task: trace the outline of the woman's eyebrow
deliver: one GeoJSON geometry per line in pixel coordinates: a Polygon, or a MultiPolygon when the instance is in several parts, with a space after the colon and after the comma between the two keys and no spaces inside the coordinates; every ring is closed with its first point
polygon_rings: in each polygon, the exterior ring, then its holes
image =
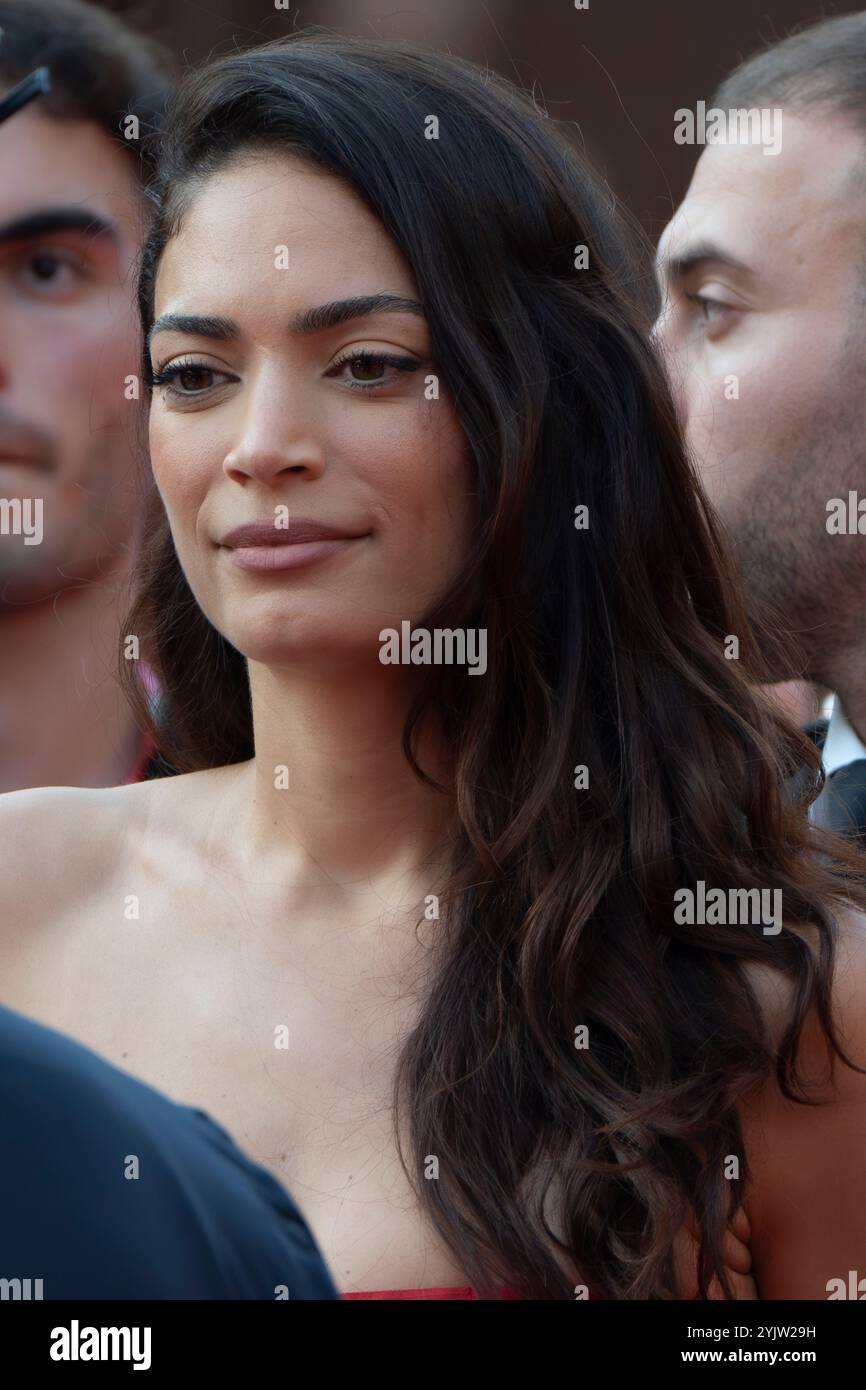
{"type": "MultiPolygon", "coordinates": [[[[290,332],[296,335],[314,334],[337,326],[351,320],[383,313],[403,313],[424,317],[423,307],[418,301],[404,296],[382,292],[333,301],[311,308],[297,315],[290,323],[290,332]]],[[[224,317],[167,313],[156,320],[148,335],[148,343],[158,332],[173,331],[225,341],[240,337],[240,329],[235,322],[224,317]]]]}
{"type": "Polygon", "coordinates": [[[329,302],[306,311],[295,318],[290,325],[290,331],[295,334],[305,334],[318,332],[332,328],[350,320],[379,313],[408,313],[424,317],[423,306],[417,300],[385,292],[329,302]]]}

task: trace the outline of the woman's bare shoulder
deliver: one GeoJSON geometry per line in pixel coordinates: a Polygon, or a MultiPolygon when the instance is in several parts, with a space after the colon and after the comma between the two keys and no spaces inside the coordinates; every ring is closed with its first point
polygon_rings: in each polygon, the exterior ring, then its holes
{"type": "MultiPolygon", "coordinates": [[[[833,977],[831,987],[832,1008],[835,1022],[844,1030],[856,1029],[863,1018],[864,994],[866,987],[866,912],[849,901],[839,900],[832,906],[831,911],[836,923],[833,977]]],[[[795,1000],[795,987],[791,979],[770,964],[752,961],[744,963],[745,973],[756,996],[772,1045],[778,1046],[790,1020],[795,1000]]],[[[798,926],[791,927],[810,947],[814,959],[818,958],[818,940],[816,931],[798,926]]]]}
{"type": "Polygon", "coordinates": [[[60,878],[86,876],[90,867],[111,854],[131,814],[140,813],[141,803],[136,786],[98,789],[59,786],[14,790],[0,795],[0,840],[4,846],[0,874],[0,904],[41,888],[49,890],[60,878]]]}
{"type": "MultiPolygon", "coordinates": [[[[786,1097],[772,1074],[741,1110],[752,1179],[747,1203],[758,1284],[763,1298],[826,1298],[829,1283],[856,1265],[866,1247],[866,1209],[862,1201],[862,1186],[866,1165],[866,913],[852,904],[839,904],[833,909],[837,924],[835,959],[830,994],[830,1010],[836,1037],[854,1067],[832,1058],[816,1010],[811,1010],[803,1025],[796,1066],[807,1105],[786,1097]]],[[[793,1009],[792,987],[765,982],[762,993],[775,1039],[779,1037],[793,1009]]]]}
{"type": "Polygon", "coordinates": [[[0,794],[0,921],[5,910],[14,907],[16,920],[29,908],[36,912],[46,899],[56,904],[92,889],[135,839],[143,840],[151,826],[164,822],[182,823],[207,796],[222,774],[232,770],[220,768],[114,787],[90,788],[60,786],[25,789],[0,794]]]}

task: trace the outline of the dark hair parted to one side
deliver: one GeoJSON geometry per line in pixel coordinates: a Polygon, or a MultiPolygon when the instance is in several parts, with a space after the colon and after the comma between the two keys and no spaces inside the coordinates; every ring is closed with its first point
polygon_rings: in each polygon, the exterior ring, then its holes
{"type": "Polygon", "coordinates": [[[121,18],[86,0],[0,0],[0,82],[12,85],[42,64],[50,68],[51,90],[39,98],[39,106],[56,117],[75,117],[92,121],[134,157],[144,179],[154,172],[147,162],[149,147],[147,140],[159,130],[171,88],[174,61],[167,48],[131,28],[121,18]],[[125,139],[123,121],[131,114],[139,120],[140,139],[125,139]]]}
{"type": "MultiPolygon", "coordinates": [[[[602,1298],[676,1298],[674,1235],[690,1211],[701,1229],[700,1297],[723,1272],[720,1242],[750,1175],[736,1105],[774,1069],[788,1096],[796,1092],[795,1043],[813,1002],[829,1038],[835,902],[864,902],[865,858],[806,827],[804,803],[782,797],[783,780],[804,764],[810,801],[823,780],[813,744],[778,715],[750,683],[767,678],[732,569],[682,444],[663,373],[648,344],[648,318],[637,302],[644,280],[627,256],[612,197],[531,98],[477,66],[412,45],[307,32],[215,63],[184,80],[170,115],[154,224],[144,251],[139,290],[143,329],[151,327],[158,259],[204,179],[246,150],[267,149],[304,157],[353,188],[380,221],[410,266],[429,320],[436,369],[447,386],[474,459],[479,515],[477,539],[454,588],[423,620],[425,627],[486,627],[489,667],[480,680],[453,666],[428,667],[404,732],[404,752],[417,773],[418,723],[432,710],[453,752],[453,876],[442,898],[436,971],[396,1071],[393,1116],[407,1115],[412,1153],[402,1161],[432,1223],[482,1297],[504,1279],[534,1298],[572,1299],[577,1276],[602,1298]],[[775,937],[749,925],[686,927],[674,923],[674,891],[702,880],[715,888],[782,889],[786,927],[775,937]],[[763,961],[795,983],[795,1002],[778,1058],[744,965],[763,961]],[[740,636],[740,660],[722,655],[727,634],[740,636]],[[728,1154],[741,1156],[740,1179],[725,1179],[728,1154]],[[589,789],[575,790],[575,765],[589,767],[589,789]],[[589,507],[589,529],[574,529],[577,505],[589,507]],[[438,1180],[424,1180],[426,1156],[438,1157],[438,1180]],[[575,269],[575,246],[588,246],[589,268],[575,269]],[[439,117],[439,140],[424,138],[429,115],[439,117]],[[577,1026],[589,1026],[589,1049],[575,1047],[577,1026]]],[[[181,772],[247,760],[254,752],[245,660],[203,616],[183,575],[157,495],[140,597],[123,630],[139,634],[165,685],[164,727],[154,730],[166,757],[181,772]]],[[[133,663],[120,662],[134,697],[133,663]]]]}
{"type": "Polygon", "coordinates": [[[829,113],[848,114],[857,125],[866,128],[866,11],[820,21],[791,34],[783,40],[748,57],[721,82],[710,104],[726,109],[759,105],[780,105],[793,112],[823,108],[829,113]]]}

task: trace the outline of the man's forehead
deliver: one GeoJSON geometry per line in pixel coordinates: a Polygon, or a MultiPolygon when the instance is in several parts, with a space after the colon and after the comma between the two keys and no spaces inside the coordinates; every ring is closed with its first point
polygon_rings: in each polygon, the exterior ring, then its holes
{"type": "Polygon", "coordinates": [[[658,244],[657,261],[660,271],[685,260],[712,259],[736,261],[751,267],[755,259],[756,241],[760,246],[759,225],[755,210],[742,202],[728,203],[720,196],[699,196],[690,191],[663,232],[658,244]]]}
{"type": "Polygon", "coordinates": [[[96,123],[76,118],[65,119],[28,107],[0,124],[0,213],[4,220],[37,203],[83,202],[100,208],[117,220],[138,219],[139,182],[136,177],[133,162],[96,123]]]}
{"type": "MultiPolygon", "coordinates": [[[[850,216],[850,200],[839,196],[857,162],[864,158],[863,136],[847,121],[837,117],[797,117],[785,115],[782,124],[782,147],[777,155],[766,155],[759,144],[707,146],[701,154],[685,198],[659,241],[659,263],[688,254],[691,243],[715,243],[730,256],[755,265],[784,256],[789,250],[805,255],[810,247],[820,242],[826,252],[826,238],[835,225],[840,234],[850,216]]],[[[862,236],[862,211],[854,216],[862,236]]]]}

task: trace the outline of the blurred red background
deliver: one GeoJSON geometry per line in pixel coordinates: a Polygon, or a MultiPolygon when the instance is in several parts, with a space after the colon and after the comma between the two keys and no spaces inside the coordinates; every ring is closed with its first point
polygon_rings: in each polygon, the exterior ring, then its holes
{"type": "Polygon", "coordinates": [[[174,49],[182,60],[194,64],[236,47],[242,48],[315,24],[342,32],[416,38],[489,66],[534,91],[540,106],[556,119],[571,122],[601,172],[655,240],[685,190],[695,161],[695,149],[673,144],[674,110],[710,97],[717,82],[742,57],[811,20],[858,10],[857,4],[819,4],[814,0],[650,0],[589,0],[589,9],[577,11],[572,0],[422,0],[397,6],[378,0],[307,0],[278,10],[275,0],[101,0],[105,7],[121,12],[174,49]]]}

